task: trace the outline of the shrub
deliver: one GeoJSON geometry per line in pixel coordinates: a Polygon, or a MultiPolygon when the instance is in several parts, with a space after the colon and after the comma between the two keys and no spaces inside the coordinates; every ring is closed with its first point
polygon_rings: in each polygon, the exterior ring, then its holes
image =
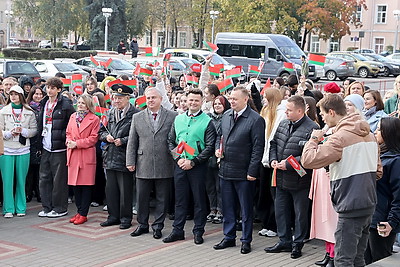
{"type": "Polygon", "coordinates": [[[91,55],[97,55],[97,51],[93,50],[85,51],[75,51],[67,49],[59,48],[52,48],[48,49],[44,48],[18,48],[14,49],[3,49],[4,57],[8,58],[25,59],[25,60],[30,59],[44,59],[67,58],[71,58],[76,59],[84,57],[87,57],[91,55]]]}

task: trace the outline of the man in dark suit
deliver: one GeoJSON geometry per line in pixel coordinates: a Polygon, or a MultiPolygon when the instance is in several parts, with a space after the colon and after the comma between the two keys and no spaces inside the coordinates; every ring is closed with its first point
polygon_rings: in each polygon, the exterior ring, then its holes
{"type": "Polygon", "coordinates": [[[153,235],[154,239],[160,239],[162,235],[167,206],[169,202],[169,190],[172,182],[174,161],[171,157],[167,142],[168,135],[177,113],[166,109],[161,106],[162,97],[159,91],[153,87],[148,87],[145,92],[147,108],[133,116],[127,147],[126,162],[128,170],[132,172],[136,170],[137,206],[137,216],[138,226],[131,236],[135,237],[149,232],[149,223],[148,225],[149,213],[150,194],[153,189],[155,191],[156,205],[154,213],[154,222],[152,223],[153,235]]]}
{"type": "Polygon", "coordinates": [[[215,138],[216,134],[214,125],[209,116],[201,111],[203,95],[201,90],[197,89],[192,89],[188,91],[187,99],[188,111],[176,117],[168,138],[169,149],[172,150],[183,145],[183,151],[178,150],[180,155],[176,160],[176,164],[174,173],[175,195],[175,219],[173,225],[173,230],[171,234],[163,240],[164,244],[185,239],[184,230],[191,190],[194,204],[194,225],[193,229],[194,239],[194,243],[198,245],[204,243],[203,236],[205,229],[207,210],[207,203],[205,181],[208,160],[214,151],[215,138]]]}
{"type": "Polygon", "coordinates": [[[244,254],[251,252],[251,248],[253,224],[253,201],[255,189],[255,181],[259,174],[261,160],[263,155],[265,139],[265,123],[263,118],[259,114],[252,110],[248,104],[249,94],[247,90],[242,86],[234,88],[230,96],[231,109],[225,113],[222,119],[220,131],[217,138],[216,145],[216,156],[221,159],[221,163],[219,172],[222,203],[222,212],[224,217],[223,228],[225,238],[213,248],[217,250],[235,246],[237,211],[237,207],[240,207],[242,218],[242,224],[241,253],[244,254]]]}
{"type": "Polygon", "coordinates": [[[314,122],[305,114],[306,104],[304,98],[297,95],[288,98],[286,114],[288,119],[281,121],[273,138],[270,143],[270,151],[269,156],[270,162],[270,166],[276,170],[276,184],[275,215],[277,223],[277,230],[280,241],[273,246],[264,249],[268,253],[291,252],[291,258],[295,259],[302,256],[302,252],[303,242],[307,235],[309,228],[309,212],[310,201],[308,197],[311,182],[312,170],[306,169],[306,174],[301,177],[289,163],[288,157],[293,156],[299,163],[304,145],[310,138],[313,129],[318,129],[318,125],[314,122]],[[292,217],[294,217],[294,230],[292,234],[292,217]],[[292,210],[294,210],[294,214],[292,216],[292,210]]]}

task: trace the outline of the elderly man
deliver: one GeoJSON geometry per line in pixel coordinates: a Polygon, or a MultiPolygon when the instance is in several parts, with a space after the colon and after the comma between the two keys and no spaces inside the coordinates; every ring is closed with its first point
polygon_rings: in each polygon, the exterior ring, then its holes
{"type": "Polygon", "coordinates": [[[188,111],[177,116],[171,129],[168,140],[170,150],[177,148],[182,147],[182,151],[175,149],[180,155],[176,160],[176,164],[174,173],[175,191],[175,219],[173,225],[173,230],[171,234],[162,241],[168,243],[185,239],[184,230],[190,195],[192,191],[194,204],[194,224],[193,231],[195,244],[201,244],[204,242],[203,237],[207,213],[207,204],[205,184],[205,177],[207,169],[207,163],[214,150],[215,136],[216,136],[214,124],[212,123],[211,118],[201,111],[203,95],[201,90],[197,89],[192,89],[188,91],[187,99],[188,111]]]}
{"type": "Polygon", "coordinates": [[[217,250],[235,246],[236,231],[237,209],[239,206],[242,217],[242,240],[241,253],[246,254],[251,252],[251,248],[253,225],[253,202],[255,190],[255,180],[259,175],[260,165],[264,150],[265,136],[265,123],[263,118],[248,106],[249,94],[246,88],[240,86],[234,88],[230,96],[230,100],[232,109],[226,112],[222,119],[220,132],[218,134],[216,145],[216,156],[221,159],[221,163],[219,172],[222,203],[222,212],[224,216],[223,229],[225,237],[220,243],[213,247],[217,250]]]}
{"type": "Polygon", "coordinates": [[[107,127],[103,125],[99,133],[99,139],[106,143],[105,148],[104,161],[107,179],[106,186],[106,193],[108,212],[109,214],[108,219],[100,224],[103,227],[120,224],[119,229],[127,229],[131,227],[132,215],[133,180],[133,175],[126,167],[126,151],[130,128],[133,114],[139,111],[129,102],[130,96],[133,92],[131,88],[122,84],[114,84],[111,88],[113,96],[113,107],[107,115],[108,123],[107,127]]]}
{"type": "Polygon", "coordinates": [[[11,87],[18,84],[17,80],[13,77],[8,77],[3,80],[4,97],[6,99],[8,98],[10,89],[11,87]]]}
{"type": "Polygon", "coordinates": [[[128,170],[132,172],[136,170],[137,208],[138,213],[137,216],[138,226],[131,236],[135,237],[149,232],[149,214],[150,194],[153,189],[155,193],[156,205],[154,213],[154,221],[152,224],[153,236],[156,240],[162,237],[162,230],[164,226],[164,221],[169,200],[169,190],[172,182],[174,162],[169,152],[167,141],[168,135],[177,113],[173,111],[168,110],[161,106],[162,101],[162,97],[159,91],[153,87],[148,87],[145,92],[147,108],[133,116],[128,142],[126,163],[128,170]]]}

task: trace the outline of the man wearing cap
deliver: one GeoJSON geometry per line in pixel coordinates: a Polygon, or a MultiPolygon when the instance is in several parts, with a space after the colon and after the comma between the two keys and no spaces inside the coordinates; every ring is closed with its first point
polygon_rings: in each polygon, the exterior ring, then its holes
{"type": "Polygon", "coordinates": [[[167,139],[168,135],[177,113],[169,110],[162,106],[162,95],[155,87],[148,87],[145,92],[147,108],[133,116],[127,147],[126,162],[128,170],[132,172],[136,170],[137,204],[137,220],[139,225],[135,231],[130,234],[134,237],[149,232],[149,214],[150,194],[153,189],[155,193],[156,205],[154,212],[154,220],[152,226],[154,239],[161,239],[166,212],[169,201],[169,193],[171,186],[173,174],[174,162],[171,156],[168,148],[167,139]]]}
{"type": "Polygon", "coordinates": [[[68,193],[66,157],[66,130],[70,117],[75,111],[71,101],[60,93],[63,87],[62,81],[58,78],[54,77],[47,80],[46,87],[47,95],[40,103],[41,107],[39,115],[38,131],[42,139],[40,143],[43,147],[39,173],[39,189],[41,194],[43,210],[38,213],[38,217],[56,217],[65,216],[68,212],[68,193]]]}
{"type": "Polygon", "coordinates": [[[99,139],[106,143],[103,154],[107,178],[106,187],[106,193],[108,212],[109,214],[108,219],[100,224],[103,227],[118,225],[120,229],[127,229],[131,227],[132,215],[133,182],[134,180],[133,174],[126,168],[126,151],[131,123],[133,114],[139,111],[129,102],[130,96],[133,92],[131,88],[122,84],[115,84],[111,87],[113,98],[113,108],[107,114],[108,125],[101,128],[99,134],[99,139]]]}
{"type": "Polygon", "coordinates": [[[201,111],[203,95],[201,89],[192,89],[188,91],[187,99],[188,111],[176,117],[169,134],[168,140],[169,150],[177,152],[176,163],[174,174],[175,192],[175,219],[173,225],[173,230],[171,234],[163,240],[164,244],[185,239],[184,229],[191,190],[194,204],[194,224],[193,231],[195,244],[201,244],[204,242],[203,237],[207,213],[207,202],[205,184],[205,179],[207,168],[207,163],[214,151],[216,132],[210,117],[201,111]]]}

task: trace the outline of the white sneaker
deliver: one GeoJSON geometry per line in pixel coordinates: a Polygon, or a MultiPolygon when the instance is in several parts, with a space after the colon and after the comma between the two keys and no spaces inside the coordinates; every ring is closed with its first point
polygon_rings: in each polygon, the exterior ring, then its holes
{"type": "Polygon", "coordinates": [[[91,202],[91,206],[94,207],[99,207],[99,203],[95,202],[91,202]]]}
{"type": "Polygon", "coordinates": [[[25,213],[17,213],[17,217],[22,217],[26,215],[25,213]]]}
{"type": "Polygon", "coordinates": [[[132,208],[132,213],[133,215],[137,215],[137,211],[135,207],[132,208]]]}
{"type": "Polygon", "coordinates": [[[103,208],[103,211],[108,211],[108,208],[106,204],[103,208]]]}
{"type": "Polygon", "coordinates": [[[47,217],[51,218],[55,218],[64,216],[68,214],[68,211],[60,213],[57,213],[57,212],[53,210],[47,214],[47,217]]]}
{"type": "Polygon", "coordinates": [[[39,212],[38,215],[40,217],[47,217],[47,214],[49,213],[47,213],[43,210],[39,212]]]}
{"type": "Polygon", "coordinates": [[[5,213],[4,216],[4,218],[13,218],[13,214],[11,213],[5,213]]]}
{"type": "Polygon", "coordinates": [[[261,230],[257,233],[261,236],[267,236],[267,234],[269,230],[267,229],[263,229],[261,230]]]}
{"type": "Polygon", "coordinates": [[[277,233],[271,230],[267,230],[266,236],[271,237],[276,237],[277,235],[277,233]]]}

